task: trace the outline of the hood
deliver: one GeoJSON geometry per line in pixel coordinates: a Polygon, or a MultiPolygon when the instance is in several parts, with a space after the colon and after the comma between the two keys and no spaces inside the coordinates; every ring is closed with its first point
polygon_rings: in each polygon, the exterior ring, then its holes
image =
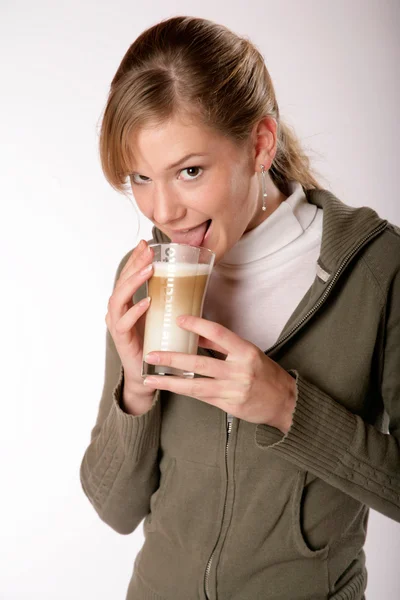
{"type": "MultiPolygon", "coordinates": [[[[305,190],[307,201],[323,210],[323,230],[320,256],[318,260],[318,264],[328,278],[332,272],[336,271],[346,256],[352,252],[377,229],[384,228],[387,222],[379,217],[375,211],[368,207],[361,207],[357,208],[346,205],[329,191],[321,189],[305,190]]],[[[170,243],[170,238],[155,226],[152,228],[153,243],[170,243]]]]}

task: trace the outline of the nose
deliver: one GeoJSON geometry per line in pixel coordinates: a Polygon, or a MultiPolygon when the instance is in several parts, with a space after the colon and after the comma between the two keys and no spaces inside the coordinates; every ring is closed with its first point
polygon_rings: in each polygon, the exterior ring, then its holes
{"type": "Polygon", "coordinates": [[[173,221],[181,219],[185,213],[185,208],[180,202],[176,192],[166,185],[160,185],[154,187],[153,204],[153,220],[160,225],[166,225],[173,221]]]}

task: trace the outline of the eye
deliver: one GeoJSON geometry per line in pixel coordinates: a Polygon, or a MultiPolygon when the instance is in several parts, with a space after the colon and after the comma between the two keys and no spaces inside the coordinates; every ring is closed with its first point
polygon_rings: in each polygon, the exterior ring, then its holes
{"type": "Polygon", "coordinates": [[[181,174],[185,172],[190,176],[188,177],[183,177],[183,180],[188,181],[196,179],[202,174],[203,170],[201,167],[193,166],[194,167],[190,167],[183,169],[182,168],[181,174]]]}
{"type": "Polygon", "coordinates": [[[131,175],[130,173],[130,178],[131,182],[137,185],[141,185],[146,184],[151,181],[151,179],[145,176],[143,176],[137,173],[132,173],[131,175]]]}

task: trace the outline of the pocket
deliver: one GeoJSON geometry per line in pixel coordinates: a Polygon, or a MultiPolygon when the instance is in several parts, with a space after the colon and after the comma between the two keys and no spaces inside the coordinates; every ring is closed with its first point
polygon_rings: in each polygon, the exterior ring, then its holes
{"type": "Polygon", "coordinates": [[[220,468],[168,457],[163,482],[153,504],[153,513],[151,522],[147,519],[144,524],[145,541],[140,554],[140,562],[137,566],[138,572],[152,592],[166,599],[185,600],[198,597],[196,581],[202,582],[206,563],[215,544],[222,507],[222,488],[220,468]],[[187,590],[192,590],[192,595],[187,590]]]}
{"type": "Polygon", "coordinates": [[[324,552],[313,552],[302,538],[299,519],[300,511],[296,508],[302,495],[303,473],[299,479],[299,470],[294,468],[284,470],[279,468],[271,468],[270,464],[279,465],[274,460],[270,461],[272,454],[267,451],[265,455],[265,465],[261,467],[236,470],[233,510],[224,544],[218,562],[218,586],[220,598],[239,598],[238,589],[241,593],[240,598],[252,599],[260,597],[260,590],[266,590],[265,595],[269,598],[280,599],[319,600],[328,597],[329,587],[327,563],[324,552]]]}
{"type": "MultiPolygon", "coordinates": [[[[292,509],[292,518],[294,538],[297,548],[304,557],[311,558],[318,558],[325,559],[329,551],[329,543],[324,544],[319,547],[311,543],[304,525],[305,521],[305,511],[310,510],[307,504],[307,500],[305,491],[308,471],[298,471],[293,494],[292,509]]],[[[325,527],[318,520],[317,515],[312,515],[315,516],[314,522],[320,527],[325,527]]],[[[321,504],[323,501],[323,497],[321,497],[321,504]]]]}

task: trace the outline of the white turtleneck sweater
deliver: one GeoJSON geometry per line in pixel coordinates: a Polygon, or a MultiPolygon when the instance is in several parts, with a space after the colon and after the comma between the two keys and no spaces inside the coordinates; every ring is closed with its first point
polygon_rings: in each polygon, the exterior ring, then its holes
{"type": "Polygon", "coordinates": [[[209,281],[203,312],[204,318],[220,323],[243,338],[250,341],[264,351],[268,350],[276,341],[289,318],[311,285],[316,275],[316,266],[320,251],[322,231],[322,210],[308,203],[301,185],[295,182],[290,185],[290,195],[267,219],[254,229],[244,234],[240,240],[228,251],[214,268],[209,281]]]}

